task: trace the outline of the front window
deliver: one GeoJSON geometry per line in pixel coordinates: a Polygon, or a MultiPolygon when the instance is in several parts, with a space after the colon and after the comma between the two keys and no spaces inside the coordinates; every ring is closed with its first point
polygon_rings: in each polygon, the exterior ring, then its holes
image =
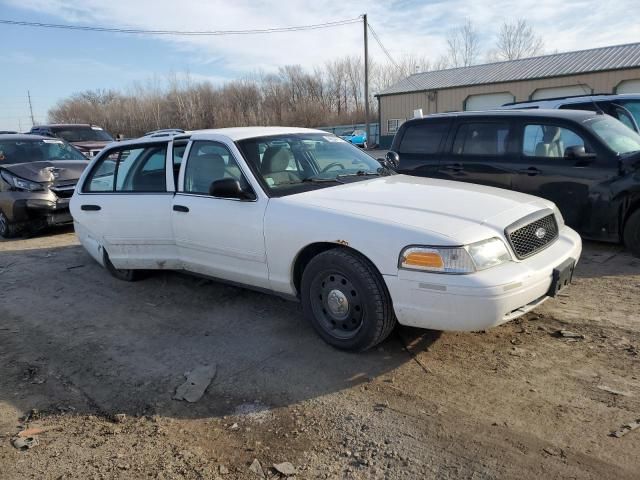
{"type": "Polygon", "coordinates": [[[66,128],[60,128],[52,129],[55,135],[69,142],[89,142],[93,141],[102,142],[112,142],[114,139],[105,131],[99,127],[70,127],[66,128]]]}
{"type": "Polygon", "coordinates": [[[327,134],[291,134],[249,139],[238,142],[238,146],[250,166],[268,192],[276,197],[327,186],[366,179],[371,177],[390,173],[371,157],[349,143],[333,135],[327,134]]]}
{"type": "Polygon", "coordinates": [[[600,116],[589,120],[584,124],[590,129],[612,150],[621,154],[640,151],[640,135],[612,117],[606,116],[600,116]]]}
{"type": "Polygon", "coordinates": [[[564,158],[567,147],[584,147],[586,152],[590,152],[590,148],[580,136],[568,129],[553,125],[538,125],[533,124],[525,126],[522,148],[523,155],[528,156],[552,158],[564,158]]]}
{"type": "Polygon", "coordinates": [[[74,148],[61,140],[53,139],[15,140],[11,140],[0,140],[0,166],[4,165],[24,163],[39,161],[83,160],[87,158],[74,148]]]}
{"type": "Polygon", "coordinates": [[[619,105],[625,108],[633,117],[637,125],[640,126],[640,100],[615,100],[615,104],[619,105]]]}

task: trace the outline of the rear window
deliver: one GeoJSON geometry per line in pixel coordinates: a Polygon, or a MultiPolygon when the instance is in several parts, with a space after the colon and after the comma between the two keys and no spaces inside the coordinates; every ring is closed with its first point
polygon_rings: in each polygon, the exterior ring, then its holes
{"type": "Polygon", "coordinates": [[[448,128],[448,124],[444,122],[425,122],[408,126],[405,131],[399,147],[399,153],[416,154],[431,154],[437,152],[444,136],[446,135],[448,128]]]}
{"type": "Polygon", "coordinates": [[[92,141],[105,142],[112,142],[114,138],[100,127],[65,127],[59,128],[52,129],[55,135],[69,142],[88,142],[92,141]]]}
{"type": "Polygon", "coordinates": [[[505,123],[470,123],[460,125],[456,134],[453,145],[453,153],[459,155],[503,155],[507,152],[509,131],[509,125],[505,123]]]}

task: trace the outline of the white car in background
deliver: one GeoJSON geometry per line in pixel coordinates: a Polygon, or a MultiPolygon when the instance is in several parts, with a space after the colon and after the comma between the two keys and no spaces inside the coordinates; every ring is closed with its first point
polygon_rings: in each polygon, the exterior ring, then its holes
{"type": "Polygon", "coordinates": [[[569,284],[581,250],[581,238],[565,224],[554,203],[535,197],[485,186],[399,175],[342,139],[322,131],[296,128],[255,127],[197,131],[163,138],[150,137],[111,144],[86,169],[70,202],[78,238],[89,253],[118,279],[133,280],[140,270],[174,268],[300,300],[305,315],[323,339],[337,348],[362,351],[386,339],[396,323],[442,330],[478,330],[499,325],[527,312],[569,284]]]}

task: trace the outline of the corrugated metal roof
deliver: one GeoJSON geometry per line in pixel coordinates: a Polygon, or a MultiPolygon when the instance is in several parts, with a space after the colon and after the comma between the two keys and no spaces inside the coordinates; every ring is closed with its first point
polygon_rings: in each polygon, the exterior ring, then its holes
{"type": "Polygon", "coordinates": [[[636,67],[640,67],[640,43],[629,44],[576,51],[508,61],[419,73],[410,76],[382,91],[379,95],[466,86],[560,76],[574,74],[636,67]]]}

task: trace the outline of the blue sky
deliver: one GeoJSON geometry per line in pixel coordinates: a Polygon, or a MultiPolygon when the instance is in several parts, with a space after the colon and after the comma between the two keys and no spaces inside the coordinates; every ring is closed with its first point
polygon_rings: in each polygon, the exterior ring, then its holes
{"type": "MultiPolygon", "coordinates": [[[[640,41],[636,15],[637,0],[606,2],[587,0],[495,0],[491,1],[469,0],[426,1],[414,0],[351,2],[340,0],[252,0],[181,0],[109,0],[0,0],[0,18],[54,23],[182,30],[244,29],[312,24],[355,17],[366,11],[372,24],[393,56],[400,57],[408,52],[435,60],[446,51],[446,32],[470,17],[480,32],[483,50],[489,49],[501,20],[525,17],[543,37],[548,51],[564,51],[640,41]]],[[[338,56],[360,54],[362,50],[362,26],[355,24],[331,29],[271,35],[211,37],[157,37],[81,32],[0,25],[0,40],[3,71],[0,93],[0,129],[28,129],[30,125],[26,91],[31,92],[36,121],[46,121],[47,110],[59,100],[75,92],[89,89],[128,88],[137,82],[160,81],[168,75],[188,73],[193,79],[208,79],[216,83],[262,71],[273,71],[285,64],[300,64],[309,68],[338,56]]],[[[382,60],[382,54],[371,41],[371,56],[382,60]]]]}

